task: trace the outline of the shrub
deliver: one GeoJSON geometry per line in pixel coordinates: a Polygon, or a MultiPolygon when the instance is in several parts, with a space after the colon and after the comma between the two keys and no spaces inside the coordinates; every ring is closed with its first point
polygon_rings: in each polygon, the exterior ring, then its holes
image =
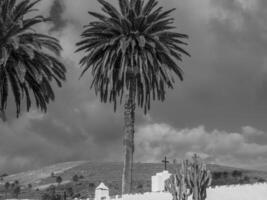
{"type": "Polygon", "coordinates": [[[31,189],[32,189],[32,184],[28,184],[28,188],[31,189]]]}
{"type": "Polygon", "coordinates": [[[225,171],[223,173],[224,178],[227,178],[228,177],[228,173],[229,172],[225,171]]]}
{"type": "Polygon", "coordinates": [[[59,185],[62,181],[63,180],[61,176],[57,176],[56,181],[59,185]]]}
{"type": "Polygon", "coordinates": [[[80,174],[79,179],[84,179],[84,177],[85,176],[81,175],[80,174]]]}
{"type": "Polygon", "coordinates": [[[72,187],[68,187],[67,190],[67,196],[72,197],[73,197],[74,193],[73,188],[72,187]]]}
{"type": "Polygon", "coordinates": [[[222,176],[222,172],[213,172],[212,175],[213,179],[220,179],[222,176]]]}
{"type": "Polygon", "coordinates": [[[5,177],[9,175],[6,173],[4,173],[0,175],[0,177],[5,177]]]}
{"type": "Polygon", "coordinates": [[[258,178],[258,182],[261,183],[267,182],[266,181],[266,180],[262,178],[258,178]]]}
{"type": "Polygon", "coordinates": [[[56,193],[56,189],[54,185],[51,185],[41,197],[42,200],[61,200],[61,195],[56,193]]]}
{"type": "Polygon", "coordinates": [[[74,182],[78,182],[79,180],[79,178],[77,174],[75,174],[72,178],[72,179],[74,182]]]}
{"type": "Polygon", "coordinates": [[[242,177],[242,172],[237,170],[234,170],[232,173],[232,175],[234,178],[241,177],[242,177]]]}
{"type": "Polygon", "coordinates": [[[89,188],[94,188],[95,186],[95,184],[93,183],[89,183],[89,188]]]}
{"type": "Polygon", "coordinates": [[[137,185],[137,189],[143,189],[143,183],[142,185],[141,183],[137,185]]]}
{"type": "Polygon", "coordinates": [[[245,176],[244,179],[245,182],[250,182],[250,178],[247,176],[245,176]]]}

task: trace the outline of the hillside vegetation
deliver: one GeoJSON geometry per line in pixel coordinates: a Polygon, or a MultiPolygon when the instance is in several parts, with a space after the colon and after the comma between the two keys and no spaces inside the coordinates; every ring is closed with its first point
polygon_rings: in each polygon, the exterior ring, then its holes
{"type": "MultiPolygon", "coordinates": [[[[12,191],[7,191],[4,186],[6,182],[18,181],[22,187],[20,194],[19,194],[21,198],[40,198],[52,184],[56,187],[56,191],[63,194],[64,192],[79,195],[83,197],[93,196],[95,188],[100,182],[104,182],[110,189],[111,195],[120,194],[121,186],[122,163],[94,163],[82,161],[78,162],[74,162],[62,163],[46,167],[40,169],[12,175],[3,178],[1,187],[0,188],[0,192],[3,196],[7,193],[12,198],[12,191]]],[[[208,168],[213,172],[213,186],[218,185],[245,184],[249,183],[264,182],[267,178],[267,172],[253,171],[221,166],[215,165],[208,165],[208,168]]],[[[134,182],[133,186],[134,192],[146,192],[151,190],[151,176],[163,170],[163,164],[151,163],[136,163],[134,166],[134,182]]],[[[168,169],[171,173],[175,173],[175,165],[169,163],[168,169]]]]}

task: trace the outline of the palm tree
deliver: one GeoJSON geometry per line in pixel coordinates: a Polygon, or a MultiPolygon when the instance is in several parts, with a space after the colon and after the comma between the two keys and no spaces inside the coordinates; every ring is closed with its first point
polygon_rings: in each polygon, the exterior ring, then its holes
{"type": "Polygon", "coordinates": [[[85,56],[80,60],[80,64],[84,67],[81,76],[91,68],[93,79],[90,88],[94,87],[96,94],[100,96],[101,102],[113,102],[115,111],[119,100],[120,105],[125,98],[124,110],[125,130],[123,145],[124,147],[124,165],[122,183],[122,194],[131,192],[132,174],[134,145],[134,134],[135,112],[136,105],[144,109],[145,114],[150,108],[151,99],[164,101],[166,92],[166,88],[173,88],[175,83],[173,72],[183,81],[183,73],[181,69],[177,64],[177,61],[182,61],[182,54],[190,55],[180,46],[187,44],[181,40],[189,37],[185,34],[177,33],[173,25],[174,19],[168,16],[174,9],[163,11],[163,8],[158,6],[158,2],[154,0],[118,0],[120,10],[104,0],[98,0],[105,14],[93,12],[88,13],[98,19],[89,23],[81,35],[83,39],[79,42],[77,51],[86,51],[85,56]]]}
{"type": "Polygon", "coordinates": [[[65,78],[65,74],[66,70],[63,64],[55,57],[60,55],[61,47],[57,39],[52,37],[35,31],[33,27],[38,24],[47,22],[49,19],[39,15],[34,17],[26,17],[35,10],[34,7],[40,0],[31,1],[25,0],[1,0],[0,3],[0,116],[4,121],[6,120],[5,113],[7,105],[7,101],[10,89],[12,90],[16,106],[17,118],[20,114],[22,101],[25,96],[26,100],[26,107],[28,112],[31,106],[31,100],[34,96],[37,108],[41,108],[41,111],[46,111],[48,103],[55,98],[51,85],[51,83],[54,79],[60,87],[62,82],[65,78]]]}

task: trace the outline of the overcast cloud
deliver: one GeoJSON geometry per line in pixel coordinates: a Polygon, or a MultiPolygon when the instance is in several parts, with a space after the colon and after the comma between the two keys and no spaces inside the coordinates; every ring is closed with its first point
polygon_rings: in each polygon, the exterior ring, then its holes
{"type": "MultiPolygon", "coordinates": [[[[186,58],[182,64],[185,74],[185,82],[178,82],[175,90],[169,91],[165,103],[154,102],[150,114],[145,117],[141,110],[137,110],[136,147],[135,161],[144,161],[159,162],[165,154],[171,159],[181,159],[193,152],[199,152],[210,162],[220,164],[257,169],[267,170],[267,27],[267,0],[158,0],[166,9],[176,7],[174,16],[178,31],[186,33],[190,36],[188,49],[193,57],[186,58]]],[[[114,114],[112,105],[100,104],[93,91],[89,91],[90,79],[90,73],[83,80],[78,80],[80,71],[78,64],[80,54],[74,54],[75,44],[79,39],[82,29],[92,18],[87,14],[88,10],[99,11],[99,6],[96,0],[44,0],[39,4],[42,14],[52,17],[52,22],[37,29],[59,38],[64,50],[62,54],[62,60],[68,68],[67,81],[61,89],[56,89],[56,101],[50,104],[48,113],[44,114],[40,113],[33,108],[31,112],[23,114],[19,119],[15,119],[13,109],[9,107],[9,121],[6,125],[0,122],[0,168],[10,172],[20,171],[53,163],[73,160],[122,161],[122,153],[123,118],[121,108],[114,114]]]]}

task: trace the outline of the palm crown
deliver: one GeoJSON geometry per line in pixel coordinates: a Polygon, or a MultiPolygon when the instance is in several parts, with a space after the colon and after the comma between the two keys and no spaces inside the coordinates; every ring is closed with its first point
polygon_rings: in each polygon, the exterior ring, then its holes
{"type": "Polygon", "coordinates": [[[13,93],[17,110],[17,115],[19,115],[22,100],[25,95],[26,99],[26,106],[28,111],[31,106],[31,99],[34,97],[37,107],[46,112],[48,102],[54,99],[54,94],[51,85],[51,81],[55,80],[60,87],[62,82],[65,78],[65,68],[63,65],[54,55],[58,56],[60,52],[61,48],[57,39],[47,35],[35,32],[32,26],[48,21],[48,19],[42,16],[38,16],[26,18],[26,15],[36,10],[32,8],[41,0],[34,1],[24,0],[20,1],[12,0],[1,0],[0,4],[0,90],[1,110],[5,112],[10,87],[13,93]]]}
{"type": "Polygon", "coordinates": [[[95,88],[96,94],[100,94],[101,101],[105,102],[109,101],[114,103],[114,107],[116,110],[117,99],[122,99],[125,91],[133,90],[135,102],[146,111],[150,108],[150,103],[151,99],[165,100],[165,90],[166,86],[172,88],[175,81],[173,75],[173,71],[182,81],[183,75],[181,68],[177,65],[177,61],[182,61],[182,54],[190,55],[180,46],[187,44],[181,40],[188,37],[187,35],[174,32],[173,19],[168,16],[174,9],[162,11],[162,7],[157,6],[158,2],[155,0],[149,0],[145,4],[145,0],[119,0],[120,11],[109,3],[103,0],[98,0],[102,5],[102,9],[106,15],[93,12],[88,13],[98,19],[88,24],[82,34],[83,40],[76,44],[79,46],[78,51],[85,50],[87,54],[81,59],[80,64],[84,66],[82,76],[91,66],[92,70],[93,80],[91,86],[95,88]]]}

